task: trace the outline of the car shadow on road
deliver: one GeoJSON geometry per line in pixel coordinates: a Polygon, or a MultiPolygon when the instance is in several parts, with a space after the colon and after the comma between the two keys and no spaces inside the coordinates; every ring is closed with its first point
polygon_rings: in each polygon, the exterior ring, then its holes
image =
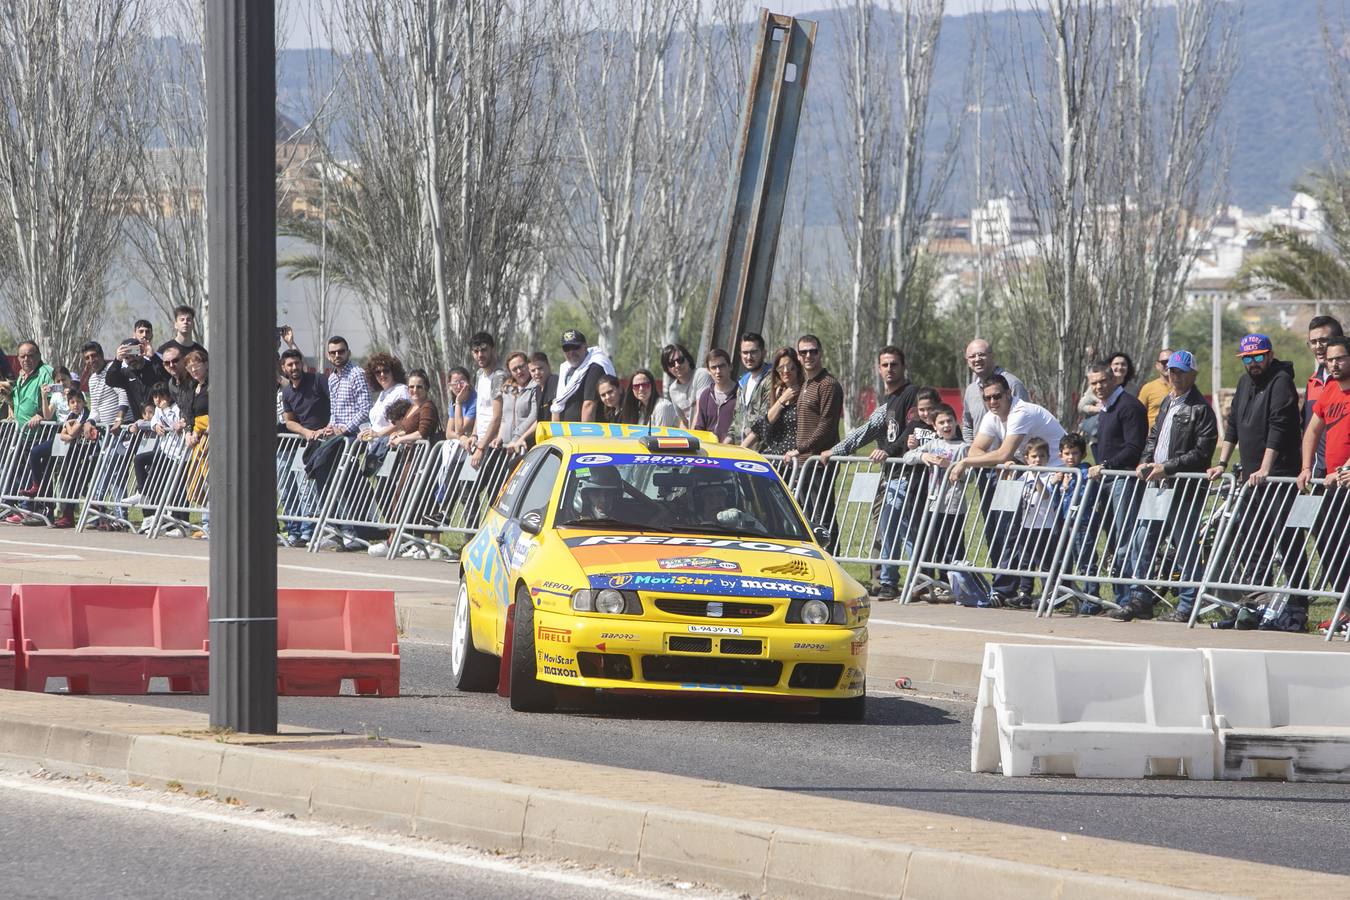
{"type": "Polygon", "coordinates": [[[964,725],[959,718],[940,706],[917,700],[891,696],[869,696],[865,720],[860,722],[839,721],[821,715],[818,702],[809,699],[767,698],[752,696],[635,696],[609,692],[578,691],[565,693],[559,699],[559,713],[602,718],[628,718],[646,721],[791,722],[840,728],[964,725]]]}

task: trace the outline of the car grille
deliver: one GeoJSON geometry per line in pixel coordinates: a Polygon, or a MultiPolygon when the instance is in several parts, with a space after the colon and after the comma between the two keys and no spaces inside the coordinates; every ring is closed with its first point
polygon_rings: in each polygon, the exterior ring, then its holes
{"type": "Polygon", "coordinates": [[[774,606],[770,604],[751,603],[734,600],[728,601],[715,601],[662,598],[655,601],[657,608],[666,613],[683,616],[734,619],[763,618],[773,615],[774,606]],[[710,603],[718,604],[714,611],[720,611],[719,615],[711,615],[708,608],[710,603]]]}
{"type": "Polygon", "coordinates": [[[707,637],[683,636],[671,636],[668,640],[668,650],[675,652],[710,652],[712,648],[712,639],[707,637]]]}
{"type": "Polygon", "coordinates": [[[723,654],[751,655],[758,656],[762,651],[762,641],[757,639],[743,639],[725,638],[720,641],[720,649],[723,654]]]}
{"type": "Polygon", "coordinates": [[[779,683],[782,673],[782,662],[769,660],[731,659],[719,657],[692,657],[647,655],[641,659],[643,678],[650,682],[670,682],[738,686],[773,686],[779,683]]]}

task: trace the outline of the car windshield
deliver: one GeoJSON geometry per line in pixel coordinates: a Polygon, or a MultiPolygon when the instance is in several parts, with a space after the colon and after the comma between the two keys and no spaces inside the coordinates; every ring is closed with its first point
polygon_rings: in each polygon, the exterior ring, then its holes
{"type": "Polygon", "coordinates": [[[555,523],[559,527],[587,527],[647,531],[674,531],[727,535],[749,535],[801,541],[810,540],[808,529],[791,503],[783,484],[771,467],[759,462],[691,456],[646,454],[579,454],[571,459],[555,523]]]}

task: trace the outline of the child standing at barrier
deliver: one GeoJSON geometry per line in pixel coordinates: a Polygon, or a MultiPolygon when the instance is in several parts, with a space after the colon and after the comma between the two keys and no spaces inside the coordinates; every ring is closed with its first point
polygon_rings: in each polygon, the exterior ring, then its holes
{"type": "MultiPolygon", "coordinates": [[[[129,506],[145,500],[155,504],[164,498],[152,495],[162,493],[162,486],[168,479],[167,473],[158,476],[154,474],[170,467],[182,459],[184,449],[180,430],[176,427],[181,420],[179,408],[172,400],[171,392],[166,384],[157,384],[150,391],[153,410],[147,422],[137,423],[138,427],[150,433],[142,437],[134,463],[137,493],[124,499],[129,506]],[[151,482],[160,485],[160,491],[152,491],[151,482]]],[[[148,532],[153,524],[152,510],[142,505],[141,532],[148,532]]]]}
{"type": "MultiPolygon", "coordinates": [[[[84,428],[89,418],[84,395],[77,387],[66,390],[66,398],[69,409],[66,419],[56,439],[59,443],[52,446],[51,455],[66,456],[64,472],[75,472],[77,480],[82,467],[79,458],[84,428]]],[[[74,525],[74,507],[69,503],[59,507],[57,518],[51,523],[51,527],[59,529],[70,528],[74,525]]],[[[76,496],[83,490],[84,484],[71,483],[63,486],[64,496],[76,496]]],[[[41,481],[41,473],[34,471],[35,481],[41,481]]],[[[49,456],[43,465],[44,470],[50,461],[49,456]]]]}
{"type": "MultiPolygon", "coordinates": [[[[1043,570],[1051,561],[1059,532],[1058,519],[1060,492],[1051,479],[1059,477],[1048,472],[1026,471],[1019,478],[1022,484],[1019,530],[1016,540],[1000,563],[1001,567],[1030,571],[1043,570]]],[[[1003,598],[1003,605],[1019,609],[1031,609],[1036,603],[1032,593],[1036,584],[1034,576],[1023,575],[1018,578],[1018,593],[1010,598],[1003,598]]],[[[1026,441],[1024,450],[1027,467],[1046,467],[1050,460],[1050,449],[1047,441],[1039,437],[1031,437],[1026,441]]]]}
{"type": "MultiPolygon", "coordinates": [[[[946,476],[950,466],[964,457],[969,447],[962,439],[956,414],[953,408],[945,403],[934,406],[932,426],[936,436],[907,452],[901,461],[908,465],[922,464],[929,467],[928,489],[926,506],[931,512],[930,523],[920,556],[939,566],[965,556],[964,534],[965,506],[963,493],[947,483],[946,476]]],[[[928,574],[934,585],[927,595],[929,602],[951,602],[951,593],[941,586],[942,576],[937,570],[930,570],[928,574]]],[[[883,547],[883,556],[889,556],[887,550],[883,547]]]]}
{"type": "MultiPolygon", "coordinates": [[[[1071,528],[1080,505],[1085,509],[1071,536],[1067,566],[1080,569],[1091,566],[1094,555],[1094,549],[1089,535],[1095,535],[1096,529],[1092,527],[1096,513],[1096,497],[1097,483],[1088,477],[1089,466],[1085,463],[1086,439],[1078,433],[1067,433],[1060,441],[1060,456],[1066,471],[1051,476],[1051,483],[1059,492],[1059,512],[1060,528],[1071,528]]],[[[1086,600],[1079,609],[1081,614],[1095,615],[1100,612],[1101,606],[1086,600]]]]}

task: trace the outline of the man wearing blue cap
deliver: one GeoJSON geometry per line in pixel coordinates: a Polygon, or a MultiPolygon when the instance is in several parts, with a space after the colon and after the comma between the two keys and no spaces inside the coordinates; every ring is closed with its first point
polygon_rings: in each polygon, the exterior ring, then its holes
{"type": "MultiPolygon", "coordinates": [[[[1176,556],[1169,564],[1177,566],[1185,580],[1198,581],[1201,571],[1197,525],[1207,496],[1202,481],[1187,480],[1176,483],[1170,493],[1161,495],[1151,503],[1155,510],[1166,510],[1164,515],[1141,516],[1132,537],[1125,577],[1136,580],[1116,599],[1122,606],[1110,615],[1121,621],[1152,618],[1157,593],[1141,584],[1165,565],[1165,555],[1160,552],[1166,537],[1176,556]]],[[[1195,386],[1198,368],[1191,352],[1179,349],[1170,356],[1165,376],[1171,387],[1151,428],[1137,476],[1153,484],[1178,473],[1206,473],[1218,440],[1218,422],[1208,402],[1195,386]]],[[[1195,587],[1181,589],[1174,621],[1188,621],[1196,593],[1195,587]]]]}
{"type": "MultiPolygon", "coordinates": [[[[1249,334],[1241,339],[1238,356],[1244,367],[1230,409],[1217,464],[1207,471],[1212,481],[1225,472],[1236,446],[1242,478],[1248,483],[1244,508],[1238,512],[1238,529],[1233,547],[1253,548],[1243,555],[1251,562],[1250,572],[1230,574],[1236,579],[1269,584],[1267,572],[1277,543],[1285,566],[1285,576],[1291,581],[1301,581],[1304,531],[1284,527],[1297,490],[1292,485],[1264,486],[1266,477],[1296,477],[1301,466],[1301,421],[1292,363],[1276,360],[1270,339],[1262,334],[1249,334]]],[[[1292,598],[1304,605],[1307,598],[1292,598]]]]}

